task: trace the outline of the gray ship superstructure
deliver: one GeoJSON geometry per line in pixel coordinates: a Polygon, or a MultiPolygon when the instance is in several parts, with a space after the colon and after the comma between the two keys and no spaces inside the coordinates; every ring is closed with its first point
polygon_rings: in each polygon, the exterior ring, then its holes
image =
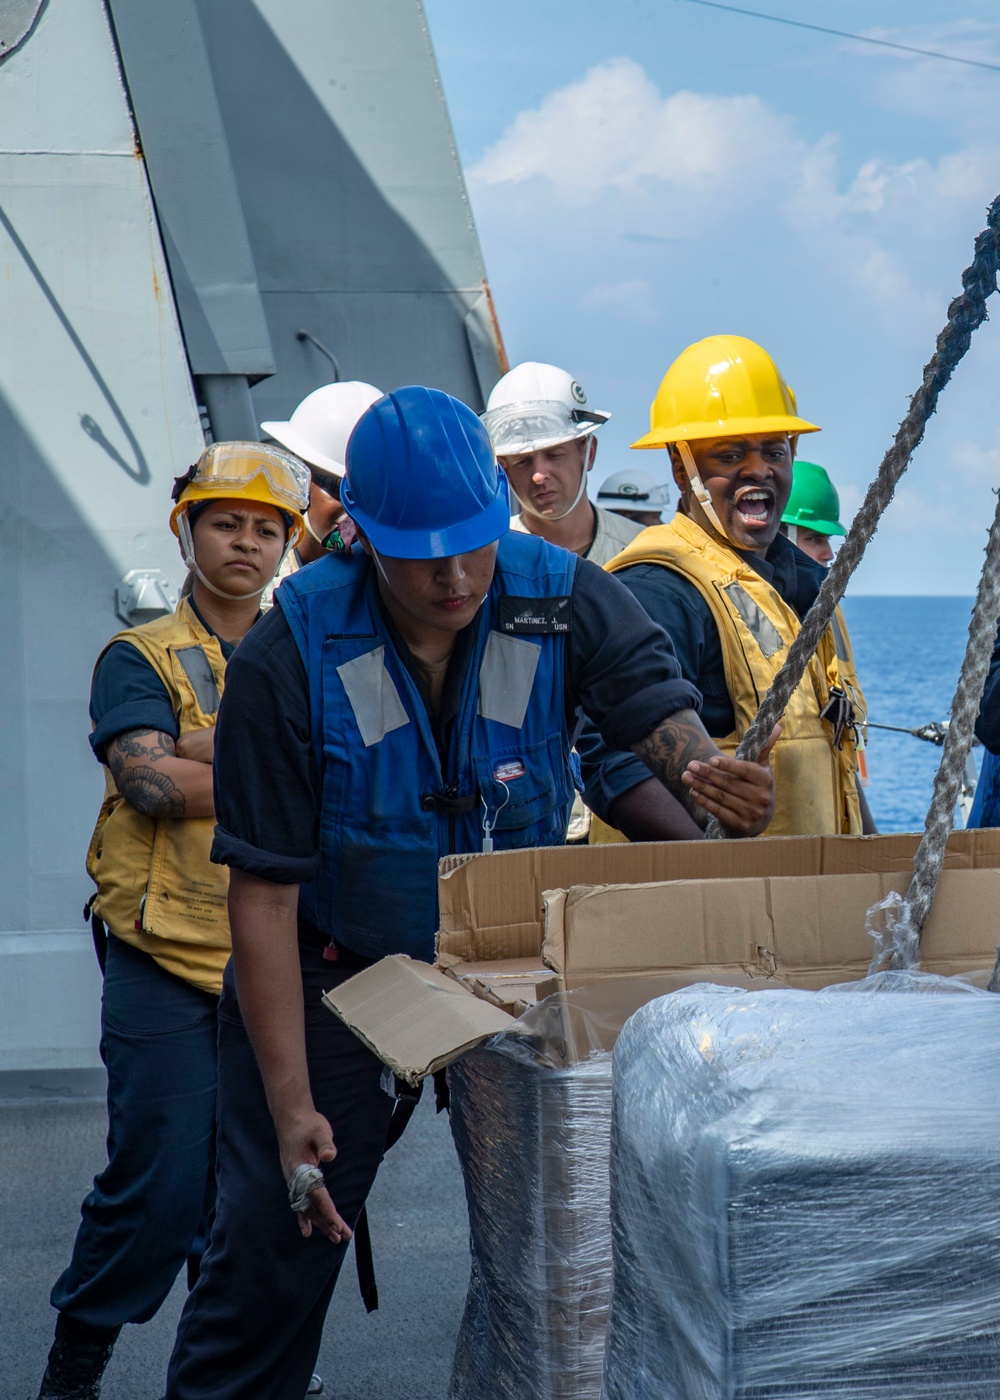
{"type": "Polygon", "coordinates": [[[0,8],[0,544],[8,588],[0,631],[0,767],[5,836],[0,845],[0,973],[5,993],[0,1028],[0,1070],[73,1069],[97,1064],[99,976],[82,909],[92,890],[83,862],[102,793],[102,775],[86,744],[90,674],[101,647],[120,626],[152,618],[173,605],[184,570],[167,523],[170,481],[197,457],[207,437],[257,437],[260,420],[284,419],[309,390],[337,378],[437,385],[479,408],[505,365],[474,225],[420,0],[8,0],[0,8]]]}

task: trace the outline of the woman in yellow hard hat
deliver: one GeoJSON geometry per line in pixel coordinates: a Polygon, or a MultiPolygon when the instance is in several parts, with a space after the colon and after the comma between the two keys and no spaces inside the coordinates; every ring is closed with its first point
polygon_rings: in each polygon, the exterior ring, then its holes
{"type": "MultiPolygon", "coordinates": [[[[646,530],[609,564],[671,637],[684,673],[704,694],[703,723],[724,752],[733,752],[757,710],[821,586],[826,571],[778,532],[792,486],[792,465],[799,436],[819,429],[798,415],[795,397],[766,351],[743,336],[711,336],[687,348],[668,369],[651,408],[651,430],[632,445],[640,449],[667,449],[681,501],[672,522],[646,530]]],[[[874,829],[857,781],[857,739],[864,708],[842,617],[823,639],[787,709],[774,753],[776,801],[768,835],[855,832],[874,829]]],[[[658,790],[629,755],[609,753],[592,733],[581,740],[587,801],[601,817],[633,840],[659,835],[658,790]]],[[[611,838],[605,827],[596,839],[611,838]]]]}
{"type": "Polygon", "coordinates": [[[227,908],[228,870],[209,861],[214,821],[212,771],[215,725],[228,658],[259,616],[260,597],[302,532],[310,478],[303,464],[279,449],[257,443],[215,443],[175,485],[170,525],[180,543],[192,586],[175,613],[114,636],[97,660],[91,692],[92,748],[105,769],[106,792],[89,850],[87,867],[98,888],[90,907],[104,976],[101,1052],[108,1071],[109,1160],[86,1199],[71,1262],[54,1286],[51,1301],[60,1315],[39,1396],[52,1400],[99,1394],[100,1378],[123,1323],[146,1321],[156,1313],[186,1261],[190,1284],[197,1275],[205,1223],[214,1193],[212,1172],[216,1081],[216,1010],[230,944],[227,908]]]}

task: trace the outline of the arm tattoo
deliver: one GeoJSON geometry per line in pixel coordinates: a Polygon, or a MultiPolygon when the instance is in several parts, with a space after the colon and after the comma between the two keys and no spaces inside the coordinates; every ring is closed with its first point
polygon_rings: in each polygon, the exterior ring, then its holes
{"type": "Polygon", "coordinates": [[[144,731],[132,730],[119,735],[114,742],[113,750],[109,750],[109,760],[112,752],[121,756],[122,762],[126,758],[140,758],[147,757],[152,761],[175,753],[175,742],[170,735],[162,731],[144,731]],[[152,743],[143,743],[150,738],[154,739],[152,743]]]}
{"type": "Polygon", "coordinates": [[[696,712],[690,709],[678,712],[662,721],[650,735],[632,746],[635,753],[683,806],[699,825],[704,827],[709,815],[693,801],[689,790],[681,781],[681,777],[691,759],[707,760],[715,750],[696,712]]]}
{"type": "Polygon", "coordinates": [[[186,799],[167,773],[154,766],[158,759],[175,755],[174,738],[162,731],[129,731],[116,737],[107,749],[107,761],[120,793],[137,812],[155,819],[164,818],[178,819],[185,815],[186,799]],[[147,758],[147,763],[135,762],[147,758]]]}
{"type": "Polygon", "coordinates": [[[167,774],[152,767],[135,765],[124,769],[120,778],[116,779],[122,795],[134,809],[144,815],[155,818],[183,818],[186,806],[186,799],[167,774]]]}

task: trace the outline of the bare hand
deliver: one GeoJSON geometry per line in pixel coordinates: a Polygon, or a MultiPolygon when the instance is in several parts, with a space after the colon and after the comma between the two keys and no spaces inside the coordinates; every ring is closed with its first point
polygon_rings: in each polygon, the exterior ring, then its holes
{"type": "Polygon", "coordinates": [[[682,781],[688,788],[694,802],[712,816],[716,817],[733,835],[743,837],[759,835],[766,829],[774,813],[774,781],[770,763],[770,754],[781,733],[780,726],[775,726],[757,761],[752,763],[723,755],[716,755],[706,762],[695,760],[690,762],[682,776],[682,781]]]}
{"type": "Polygon", "coordinates": [[[214,758],[215,725],[211,725],[185,732],[175,741],[175,752],[178,757],[211,765],[214,758]]]}
{"type": "MultiPolygon", "coordinates": [[[[318,1166],[335,1159],[336,1151],[329,1122],[319,1113],[313,1111],[300,1116],[283,1130],[279,1130],[279,1144],[282,1170],[287,1183],[300,1165],[318,1166]]],[[[298,1213],[298,1222],[302,1235],[308,1239],[314,1226],[334,1244],[349,1241],[352,1235],[351,1229],[339,1214],[327,1190],[321,1186],[310,1193],[310,1205],[306,1211],[298,1213]]]]}

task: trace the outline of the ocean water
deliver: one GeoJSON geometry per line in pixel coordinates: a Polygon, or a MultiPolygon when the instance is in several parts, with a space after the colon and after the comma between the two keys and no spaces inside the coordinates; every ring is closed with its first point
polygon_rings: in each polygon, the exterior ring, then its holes
{"type": "MultiPolygon", "coordinates": [[[[870,721],[909,728],[948,718],[967,641],[972,599],[957,597],[847,597],[844,606],[861,684],[866,696],[870,721]]],[[[906,735],[870,729],[868,756],[871,784],[866,794],[877,825],[884,832],[922,830],[941,753],[937,746],[906,735]]]]}

